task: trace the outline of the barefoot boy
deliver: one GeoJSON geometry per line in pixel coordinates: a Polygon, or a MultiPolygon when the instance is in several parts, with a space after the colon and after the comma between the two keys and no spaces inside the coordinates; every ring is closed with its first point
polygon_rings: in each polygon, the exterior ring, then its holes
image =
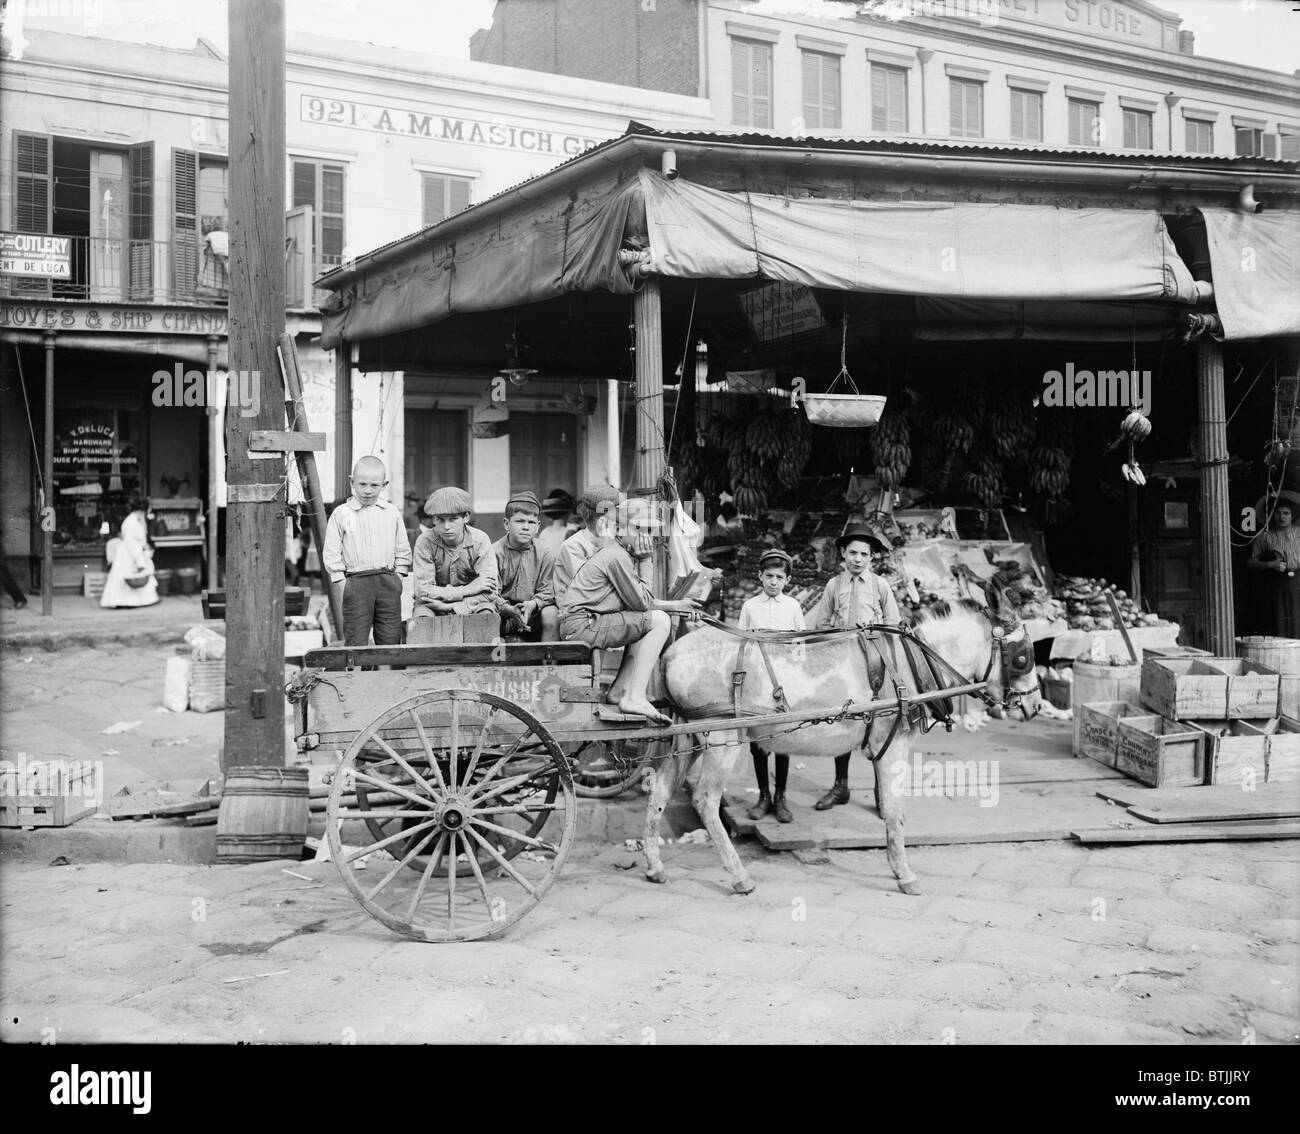
{"type": "MultiPolygon", "coordinates": [[[[827,584],[822,596],[807,617],[808,628],[815,629],[885,623],[898,626],[902,618],[890,584],[870,571],[872,550],[887,550],[876,534],[864,525],[855,525],[847,529],[835,543],[842,556],[844,570],[827,584]]],[[[835,756],[835,779],[832,788],[815,803],[815,809],[824,810],[847,803],[850,797],[847,779],[850,752],[835,756]]]]}
{"type": "Polygon", "coordinates": [[[614,510],[618,505],[618,490],[609,485],[590,485],[584,491],[577,504],[577,514],[584,526],[563,542],[556,558],[552,579],[552,591],[557,608],[563,610],[565,603],[565,593],[582,563],[593,555],[609,538],[613,533],[614,510]]]}
{"type": "MultiPolygon", "coordinates": [[[[793,565],[791,557],[783,550],[772,548],[762,553],[759,560],[759,578],[763,592],[749,599],[742,605],[738,627],[744,630],[801,631],[805,629],[803,613],[798,603],[791,597],[783,593],[793,565]]],[[[757,820],[772,812],[780,823],[789,823],[794,819],[785,799],[789,768],[789,755],[775,753],[775,795],[768,794],[767,752],[756,743],[750,742],[751,754],[760,794],[757,803],[747,811],[749,819],[757,820]]]]}
{"type": "Polygon", "coordinates": [[[401,576],[410,573],[413,558],[401,511],[380,495],[388,483],[385,465],[377,457],[365,456],[357,461],[350,479],[352,494],[346,502],[333,510],[328,521],[321,558],[332,589],[340,595],[346,646],[366,646],[373,631],[376,646],[401,643],[401,576]]]}
{"type": "Polygon", "coordinates": [[[432,521],[432,528],[417,539],[414,550],[414,618],[450,614],[469,614],[496,610],[495,597],[499,588],[497,561],[487,534],[469,524],[472,508],[469,494],[459,487],[442,487],[431,494],[424,508],[432,521]]]}
{"type": "Polygon", "coordinates": [[[694,613],[691,603],[655,600],[641,573],[648,574],[653,536],[652,504],[643,500],[632,500],[617,506],[615,537],[602,537],[602,546],[579,566],[565,593],[560,623],[561,639],[582,641],[598,649],[626,647],[621,667],[605,699],[625,713],[640,715],[655,724],[668,724],[670,719],[652,707],[646,692],[653,667],[669,635],[671,624],[667,612],[694,613]]]}
{"type": "Polygon", "coordinates": [[[558,615],[552,592],[553,554],[538,547],[536,540],[541,518],[541,505],[533,491],[515,492],[507,502],[504,515],[505,535],[492,546],[499,572],[500,590],[496,598],[497,610],[501,617],[501,638],[517,635],[531,641],[558,641],[558,615]]]}

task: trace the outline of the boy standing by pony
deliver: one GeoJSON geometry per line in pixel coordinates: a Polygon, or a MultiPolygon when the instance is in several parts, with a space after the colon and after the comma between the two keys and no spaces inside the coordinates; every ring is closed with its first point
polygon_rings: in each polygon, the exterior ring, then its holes
{"type": "MultiPolygon", "coordinates": [[[[844,570],[828,583],[819,601],[809,613],[807,620],[809,629],[843,628],[882,623],[896,625],[901,623],[901,614],[892,589],[887,582],[871,571],[872,550],[887,550],[873,531],[864,525],[855,525],[848,528],[835,543],[841,554],[844,570]]],[[[835,756],[835,777],[833,786],[813,805],[818,811],[849,802],[850,794],[847,780],[850,752],[835,756]]]]}
{"type": "Polygon", "coordinates": [[[424,506],[434,525],[417,539],[414,550],[414,618],[451,614],[473,614],[496,609],[495,597],[500,587],[497,561],[487,534],[469,524],[473,509],[469,494],[461,488],[448,486],[436,489],[424,506]]]}
{"type": "MultiPolygon", "coordinates": [[[[783,592],[794,564],[792,558],[782,550],[773,548],[763,552],[759,560],[759,579],[763,593],[750,598],[742,606],[739,619],[740,630],[801,631],[806,627],[800,604],[783,592]]],[[[775,753],[775,777],[774,794],[769,794],[767,764],[767,752],[756,743],[751,741],[750,749],[759,790],[759,800],[747,813],[750,819],[757,820],[772,812],[779,823],[789,823],[794,819],[785,799],[789,768],[789,755],[775,753]]]]}

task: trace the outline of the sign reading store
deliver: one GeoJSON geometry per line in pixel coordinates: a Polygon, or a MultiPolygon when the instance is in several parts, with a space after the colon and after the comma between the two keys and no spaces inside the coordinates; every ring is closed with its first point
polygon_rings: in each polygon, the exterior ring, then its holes
{"type": "Polygon", "coordinates": [[[20,329],[46,331],[96,331],[141,332],[173,334],[223,335],[227,334],[227,312],[220,310],[170,309],[78,304],[68,306],[11,301],[0,305],[0,329],[20,329]]]}
{"type": "Polygon", "coordinates": [[[435,111],[420,111],[333,98],[323,95],[303,93],[300,99],[300,119],[305,122],[435,140],[554,155],[574,156],[600,143],[600,139],[553,131],[496,120],[488,121],[440,114],[435,111]]]}
{"type": "Polygon", "coordinates": [[[71,237],[42,234],[0,232],[0,274],[59,279],[71,279],[71,237]]]}

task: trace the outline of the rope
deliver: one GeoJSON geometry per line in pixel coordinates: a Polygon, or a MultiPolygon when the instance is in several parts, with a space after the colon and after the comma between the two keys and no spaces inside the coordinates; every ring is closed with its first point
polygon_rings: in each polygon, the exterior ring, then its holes
{"type": "MultiPolygon", "coordinates": [[[[667,444],[665,448],[665,456],[666,462],[671,460],[678,409],[681,401],[681,389],[687,380],[686,368],[689,358],[693,367],[694,359],[690,357],[693,353],[691,347],[694,314],[698,295],[698,284],[693,290],[685,343],[682,354],[681,373],[677,394],[674,400],[674,406],[667,444]]],[[[694,376],[693,371],[690,380],[694,390],[694,376]]]]}
{"type": "MultiPolygon", "coordinates": [[[[27,393],[21,358],[21,353],[17,344],[13,344],[24,402],[26,411],[26,415],[33,446],[33,454],[39,452],[41,447],[37,444],[31,410],[27,393]]],[[[43,467],[41,463],[36,463],[36,468],[38,483],[43,503],[45,499],[45,486],[43,480],[43,467]]]]}
{"type": "Polygon", "coordinates": [[[290,703],[297,704],[306,700],[312,690],[319,685],[327,685],[335,691],[339,701],[343,702],[345,698],[336,685],[325,677],[323,670],[304,670],[291,679],[284,687],[285,696],[290,703]]]}

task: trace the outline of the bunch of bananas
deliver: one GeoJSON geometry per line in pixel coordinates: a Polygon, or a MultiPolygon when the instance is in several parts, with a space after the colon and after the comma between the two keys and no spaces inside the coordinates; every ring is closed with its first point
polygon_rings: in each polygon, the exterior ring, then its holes
{"type": "Polygon", "coordinates": [[[1127,415],[1121,424],[1120,431],[1122,436],[1127,438],[1134,442],[1145,440],[1151,434],[1152,428],[1150,420],[1138,410],[1134,410],[1127,415]]]}
{"type": "Polygon", "coordinates": [[[790,489],[796,485],[812,454],[812,440],[811,427],[804,414],[785,411],[776,415],[782,422],[782,438],[780,442],[776,470],[776,479],[783,488],[790,489]]]}
{"type": "Polygon", "coordinates": [[[909,423],[902,414],[891,411],[886,411],[870,436],[870,446],[873,455],[876,478],[882,488],[892,491],[900,486],[912,460],[909,423]]]}
{"type": "Polygon", "coordinates": [[[742,483],[733,484],[732,493],[735,506],[740,513],[746,515],[760,515],[765,512],[768,506],[767,494],[761,489],[742,483]]]}
{"type": "MultiPolygon", "coordinates": [[[[1130,435],[1127,445],[1127,461],[1122,466],[1122,474],[1127,481],[1140,487],[1146,485],[1146,478],[1136,459],[1135,452],[1135,439],[1130,435]]],[[[1147,430],[1151,427],[1147,422],[1147,430]]]]}
{"type": "Polygon", "coordinates": [[[971,451],[968,461],[968,470],[962,480],[963,488],[977,500],[982,507],[989,509],[996,508],[1000,503],[1006,491],[1004,470],[1001,463],[993,452],[982,446],[971,451]]]}
{"type": "Polygon", "coordinates": [[[1059,498],[1065,491],[1069,483],[1069,475],[1067,470],[1038,465],[1032,469],[1030,476],[1030,486],[1036,492],[1053,500],[1059,498]]]}
{"type": "Polygon", "coordinates": [[[935,418],[932,429],[933,435],[941,450],[952,453],[964,453],[968,451],[975,438],[975,431],[971,422],[954,411],[945,411],[935,418]]]}
{"type": "Polygon", "coordinates": [[[1011,458],[1024,453],[1033,441],[1035,433],[1035,422],[1029,407],[1020,402],[1004,402],[991,411],[987,424],[993,447],[1000,457],[1011,458]]]}

